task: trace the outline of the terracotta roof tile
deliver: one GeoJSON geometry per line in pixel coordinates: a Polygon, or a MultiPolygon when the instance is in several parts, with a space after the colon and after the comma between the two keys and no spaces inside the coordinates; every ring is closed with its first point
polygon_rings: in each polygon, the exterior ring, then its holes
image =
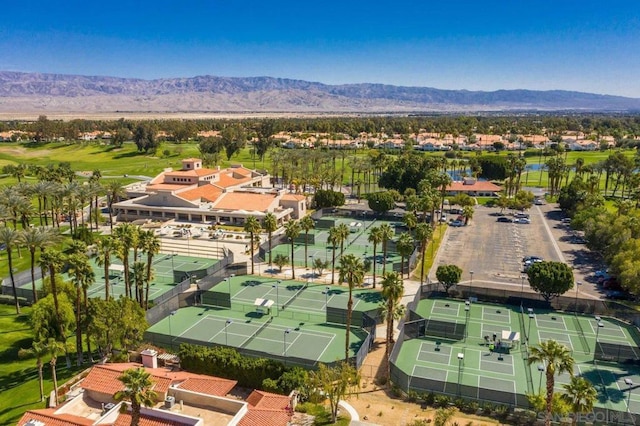
{"type": "Polygon", "coordinates": [[[219,180],[215,182],[215,185],[219,186],[223,188],[226,188],[242,184],[250,181],[252,179],[249,177],[237,178],[223,172],[220,176],[219,180]]]}
{"type": "Polygon", "coordinates": [[[305,199],[306,198],[304,195],[296,194],[285,194],[280,198],[283,200],[287,200],[300,201],[305,199]]]}
{"type": "Polygon", "coordinates": [[[248,412],[244,415],[238,424],[240,426],[285,426],[289,424],[291,417],[287,411],[268,409],[263,409],[249,408],[248,412]]]}
{"type": "MultiPolygon", "coordinates": [[[[107,364],[94,366],[89,373],[81,383],[82,388],[112,395],[116,392],[123,389],[123,385],[119,378],[124,370],[131,368],[138,368],[142,366],[134,363],[120,363],[116,364],[107,364]]],[[[157,392],[166,392],[171,382],[170,378],[161,376],[152,372],[154,370],[150,371],[154,385],[153,390],[157,392]]]]}
{"type": "Polygon", "coordinates": [[[176,183],[172,184],[158,183],[159,184],[147,185],[146,190],[146,192],[149,192],[159,190],[170,190],[170,191],[188,188],[189,187],[195,186],[195,183],[188,183],[180,184],[176,183]]]}
{"type": "Polygon", "coordinates": [[[487,181],[477,181],[473,184],[469,184],[465,185],[463,181],[454,181],[447,187],[447,191],[455,191],[468,192],[472,191],[493,192],[498,192],[503,189],[499,186],[487,181]]]}
{"type": "Polygon", "coordinates": [[[211,202],[215,201],[222,193],[221,189],[213,185],[207,184],[194,188],[182,191],[178,195],[182,198],[190,201],[203,200],[211,202]]]}
{"type": "Polygon", "coordinates": [[[68,414],[54,414],[56,410],[54,409],[45,409],[41,410],[33,410],[27,411],[17,423],[18,426],[23,426],[31,420],[36,420],[42,422],[47,426],[87,426],[91,425],[95,422],[89,419],[68,414]]]}
{"type": "Polygon", "coordinates": [[[230,192],[222,195],[214,205],[213,209],[239,210],[265,212],[269,208],[276,198],[276,194],[263,194],[243,192],[230,192]]]}
{"type": "Polygon", "coordinates": [[[217,396],[225,396],[234,388],[237,382],[232,380],[223,379],[215,377],[190,377],[178,385],[178,388],[195,392],[217,396]]]}
{"type": "Polygon", "coordinates": [[[266,392],[258,390],[254,390],[246,400],[249,405],[258,408],[263,408],[284,410],[289,406],[290,400],[288,396],[266,392]]]}
{"type": "MultiPolygon", "coordinates": [[[[141,415],[140,417],[139,426],[182,426],[186,424],[192,424],[192,422],[187,423],[185,422],[181,422],[171,421],[164,419],[153,417],[146,415],[141,415]]],[[[113,426],[131,426],[131,414],[127,412],[128,413],[120,413],[113,426]]]]}

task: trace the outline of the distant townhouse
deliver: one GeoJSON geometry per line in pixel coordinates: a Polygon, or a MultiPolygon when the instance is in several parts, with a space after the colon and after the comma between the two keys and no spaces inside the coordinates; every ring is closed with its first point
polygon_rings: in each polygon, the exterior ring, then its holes
{"type": "Polygon", "coordinates": [[[447,195],[455,196],[456,195],[462,193],[472,196],[487,197],[495,197],[502,189],[501,187],[488,181],[480,181],[469,178],[462,181],[454,181],[446,188],[447,195]]]}

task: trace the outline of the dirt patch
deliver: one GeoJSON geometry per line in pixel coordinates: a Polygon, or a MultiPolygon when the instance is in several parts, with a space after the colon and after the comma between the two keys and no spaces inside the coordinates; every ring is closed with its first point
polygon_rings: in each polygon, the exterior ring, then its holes
{"type": "MultiPolygon", "coordinates": [[[[375,385],[378,380],[386,375],[385,346],[384,340],[377,338],[373,351],[369,353],[361,370],[362,379],[360,392],[348,398],[348,403],[353,406],[358,413],[361,421],[382,425],[406,425],[418,419],[433,419],[436,409],[429,407],[423,407],[417,403],[408,403],[392,395],[386,388],[375,385]]],[[[457,413],[449,424],[456,422],[462,426],[467,425],[484,426],[500,424],[497,420],[457,413]]]]}
{"type": "Polygon", "coordinates": [[[23,147],[17,146],[12,146],[8,147],[0,147],[0,152],[25,158],[31,158],[45,156],[49,155],[52,151],[45,149],[29,150],[23,147]]]}

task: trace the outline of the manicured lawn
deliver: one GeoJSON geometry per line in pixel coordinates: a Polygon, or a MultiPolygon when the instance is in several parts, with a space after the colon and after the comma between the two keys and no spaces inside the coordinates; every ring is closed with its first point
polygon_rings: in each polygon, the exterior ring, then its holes
{"type": "MultiPolygon", "coordinates": [[[[433,262],[437,253],[442,240],[443,235],[446,230],[447,226],[446,224],[439,224],[436,228],[433,233],[433,238],[429,242],[425,251],[425,255],[422,261],[424,264],[424,277],[425,283],[430,270],[433,265],[433,262]]],[[[412,274],[412,279],[419,280],[420,278],[421,266],[419,263],[414,270],[412,274]]]]}
{"type": "MultiPolygon", "coordinates": [[[[21,316],[15,316],[15,307],[8,305],[0,305],[0,378],[0,425],[14,425],[26,410],[33,409],[45,408],[45,402],[39,402],[39,384],[35,358],[23,359],[18,359],[18,351],[22,348],[30,348],[32,340],[32,334],[28,319],[31,308],[23,307],[21,316]]],[[[64,356],[58,358],[57,378],[60,385],[86,367],[75,367],[75,358],[71,369],[66,368],[64,356]]],[[[45,365],[44,372],[45,382],[44,387],[46,397],[54,387],[51,377],[51,370],[48,357],[44,359],[45,365]]]]}

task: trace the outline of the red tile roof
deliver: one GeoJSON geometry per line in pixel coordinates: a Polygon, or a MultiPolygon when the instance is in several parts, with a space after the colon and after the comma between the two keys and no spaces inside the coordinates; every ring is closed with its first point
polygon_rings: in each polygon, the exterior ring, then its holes
{"type": "MultiPolygon", "coordinates": [[[[183,426],[187,423],[181,422],[177,422],[145,415],[140,416],[139,426],[183,426]]],[[[117,419],[112,425],[115,426],[131,426],[131,415],[128,411],[127,413],[120,413],[117,419]]],[[[188,424],[192,424],[190,421],[188,424]]]]}
{"type": "Polygon", "coordinates": [[[246,414],[242,418],[238,424],[240,426],[287,426],[292,418],[288,412],[279,410],[250,408],[246,414]]]}
{"type": "MultiPolygon", "coordinates": [[[[121,376],[123,371],[130,368],[138,368],[142,366],[134,363],[120,363],[114,364],[97,365],[93,367],[85,379],[81,383],[81,388],[112,395],[118,391],[122,390],[124,387],[122,383],[118,378],[121,376]]],[[[147,369],[152,375],[151,379],[154,383],[153,390],[156,392],[166,392],[171,382],[170,378],[161,376],[152,372],[147,369]]]]}
{"type": "Polygon", "coordinates": [[[213,209],[239,210],[264,212],[269,208],[276,198],[276,194],[263,194],[244,192],[230,192],[222,195],[213,206],[213,209]]]}
{"type": "Polygon", "coordinates": [[[477,181],[473,184],[465,184],[461,181],[454,181],[447,187],[447,191],[472,192],[498,192],[503,189],[499,186],[487,181],[477,181]]]}
{"type": "Polygon", "coordinates": [[[286,409],[288,406],[289,408],[290,400],[288,396],[266,392],[258,390],[254,390],[249,396],[246,401],[250,406],[258,408],[278,409],[281,410],[286,409]]]}
{"type": "Polygon", "coordinates": [[[54,414],[57,409],[45,409],[41,410],[33,410],[27,411],[17,423],[18,426],[23,426],[31,420],[36,420],[42,422],[47,426],[88,426],[93,424],[94,420],[68,414],[54,414]]]}
{"type": "Polygon", "coordinates": [[[223,379],[215,377],[191,377],[188,378],[177,386],[178,388],[195,392],[217,396],[225,396],[234,388],[237,382],[232,380],[223,379]]]}
{"type": "Polygon", "coordinates": [[[226,173],[222,173],[219,178],[214,184],[222,188],[227,188],[233,186],[239,185],[250,181],[251,177],[246,176],[240,177],[236,177],[226,173]]]}
{"type": "Polygon", "coordinates": [[[190,201],[194,201],[202,199],[206,201],[214,202],[222,193],[221,189],[213,185],[207,184],[196,188],[188,189],[178,193],[178,196],[182,198],[190,201]]]}

